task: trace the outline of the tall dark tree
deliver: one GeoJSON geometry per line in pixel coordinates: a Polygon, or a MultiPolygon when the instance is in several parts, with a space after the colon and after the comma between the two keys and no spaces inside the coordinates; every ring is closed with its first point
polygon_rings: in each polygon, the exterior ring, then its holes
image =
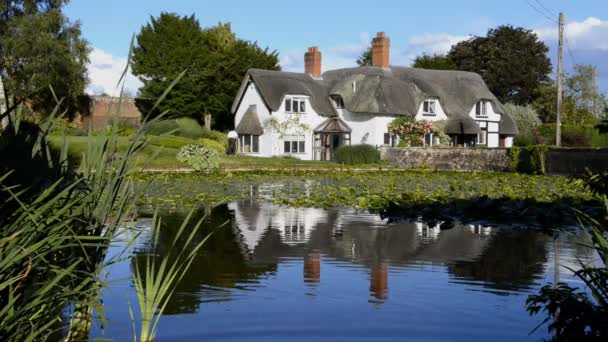
{"type": "Polygon", "coordinates": [[[230,112],[230,106],[248,68],[258,68],[274,70],[280,70],[277,52],[261,48],[255,43],[238,39],[231,29],[230,24],[220,24],[204,29],[193,15],[183,17],[170,13],[162,13],[158,18],[152,17],[149,23],[143,27],[137,38],[137,43],[133,55],[133,73],[141,79],[143,85],[139,90],[140,108],[147,112],[154,100],[160,96],[170,84],[182,71],[187,70],[185,75],[159,107],[157,114],[168,110],[169,116],[178,117],[187,116],[201,120],[205,113],[211,113],[215,129],[229,129],[233,124],[233,116],[230,112]]]}
{"type": "Polygon", "coordinates": [[[363,67],[364,66],[371,66],[372,64],[372,47],[370,46],[365,50],[357,60],[356,62],[359,66],[363,67]]]}
{"type": "Polygon", "coordinates": [[[503,102],[510,102],[523,105],[532,102],[535,98],[535,91],[541,85],[547,82],[552,68],[550,60],[547,55],[548,49],[533,31],[522,28],[515,28],[511,26],[501,26],[494,29],[490,29],[485,37],[475,37],[457,44],[452,47],[447,57],[454,61],[458,69],[476,72],[481,75],[493,93],[503,102]]]}
{"type": "Polygon", "coordinates": [[[9,99],[26,99],[34,109],[42,114],[49,113],[56,105],[55,97],[50,89],[52,87],[57,97],[64,99],[64,107],[71,114],[77,110],[79,96],[83,94],[88,80],[86,67],[90,50],[87,41],[81,38],[80,23],[68,20],[63,13],[61,8],[69,1],[65,0],[17,0],[13,1],[1,1],[0,6],[0,75],[3,79],[9,99]]]}
{"type": "Polygon", "coordinates": [[[422,55],[415,58],[412,66],[415,68],[429,69],[440,70],[453,70],[457,69],[456,64],[449,57],[445,55],[437,54],[430,55],[423,53],[422,55]]]}

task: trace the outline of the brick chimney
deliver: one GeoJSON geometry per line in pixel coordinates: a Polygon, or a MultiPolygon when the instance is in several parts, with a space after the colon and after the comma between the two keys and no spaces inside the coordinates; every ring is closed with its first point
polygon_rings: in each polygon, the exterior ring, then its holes
{"type": "Polygon", "coordinates": [[[318,48],[319,47],[309,47],[307,52],[306,52],[304,57],[305,61],[305,73],[307,73],[314,77],[321,77],[321,67],[322,55],[318,48]]]}
{"type": "Polygon", "coordinates": [[[372,66],[376,67],[380,67],[387,68],[390,66],[389,60],[390,46],[390,38],[386,37],[385,32],[378,32],[376,37],[372,41],[372,66]]]}

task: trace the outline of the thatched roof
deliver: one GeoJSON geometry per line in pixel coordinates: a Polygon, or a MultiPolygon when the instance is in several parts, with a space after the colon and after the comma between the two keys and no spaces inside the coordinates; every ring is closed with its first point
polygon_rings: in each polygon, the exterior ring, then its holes
{"type": "Polygon", "coordinates": [[[466,117],[477,102],[484,99],[492,102],[494,110],[501,114],[500,133],[514,135],[518,133],[517,128],[510,115],[496,97],[491,93],[483,80],[478,74],[464,71],[445,71],[398,67],[385,68],[371,67],[360,67],[333,70],[324,73],[321,79],[314,78],[308,74],[251,69],[243,82],[232,108],[235,111],[249,82],[254,82],[266,104],[273,111],[278,111],[286,94],[309,96],[312,108],[319,114],[326,116],[337,116],[329,95],[341,95],[346,108],[350,113],[367,113],[397,115],[415,115],[424,100],[432,97],[438,98],[449,119],[466,117]]]}
{"type": "Polygon", "coordinates": [[[243,117],[237,126],[236,125],[235,131],[240,134],[257,135],[262,135],[264,132],[257,113],[256,105],[251,105],[244,114],[243,117]]]}
{"type": "Polygon", "coordinates": [[[316,133],[350,133],[352,130],[343,120],[337,117],[332,117],[334,118],[329,118],[315,128],[314,131],[316,133]]]}
{"type": "Polygon", "coordinates": [[[475,120],[469,117],[459,116],[457,117],[453,117],[448,120],[445,127],[445,133],[450,134],[478,134],[482,132],[475,120]]]}

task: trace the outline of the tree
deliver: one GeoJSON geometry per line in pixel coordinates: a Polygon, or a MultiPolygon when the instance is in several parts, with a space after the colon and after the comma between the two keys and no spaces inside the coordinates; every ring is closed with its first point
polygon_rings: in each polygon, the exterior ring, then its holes
{"type": "Polygon", "coordinates": [[[524,105],[526,106],[517,105],[510,103],[508,103],[504,106],[511,115],[517,126],[520,132],[525,132],[533,130],[540,126],[542,122],[541,121],[537,112],[531,105],[524,105]]]}
{"type": "MultiPolygon", "coordinates": [[[[564,82],[562,124],[575,124],[594,125],[598,119],[593,113],[593,104],[595,100],[599,101],[600,109],[600,113],[605,111],[607,107],[605,95],[601,94],[596,94],[593,85],[593,78],[592,67],[583,65],[576,65],[573,73],[565,76],[564,82]]],[[[548,83],[537,88],[536,93],[536,97],[532,104],[535,109],[539,112],[539,116],[543,122],[556,122],[557,89],[554,83],[548,83]]]]}
{"type": "Polygon", "coordinates": [[[81,38],[80,23],[68,21],[61,9],[69,1],[63,0],[17,0],[3,3],[0,7],[0,74],[3,78],[9,100],[26,99],[31,105],[32,109],[43,114],[48,114],[56,105],[55,95],[58,99],[64,99],[63,108],[71,115],[78,109],[78,97],[83,94],[87,83],[87,66],[90,49],[87,41],[81,38]]]}
{"type": "Polygon", "coordinates": [[[538,87],[549,81],[549,75],[552,69],[550,60],[547,55],[548,47],[530,30],[508,26],[501,26],[489,30],[486,37],[476,37],[460,42],[452,47],[447,57],[455,63],[458,69],[475,72],[480,74],[492,92],[503,102],[510,102],[522,105],[530,103],[534,100],[538,87]]]}
{"type": "Polygon", "coordinates": [[[256,43],[238,39],[231,29],[230,24],[219,24],[204,30],[194,15],[181,17],[171,13],[162,13],[158,18],[152,17],[147,25],[143,26],[137,37],[137,45],[134,49],[133,58],[133,74],[139,77],[143,84],[139,91],[139,105],[141,110],[147,113],[154,102],[180,73],[187,70],[185,75],[161,104],[155,114],[167,111],[169,116],[176,117],[189,116],[201,121],[205,112],[211,113],[215,129],[229,129],[233,124],[233,116],[230,112],[230,107],[244,76],[249,68],[257,68],[279,70],[278,52],[260,48],[256,43]]]}
{"type": "Polygon", "coordinates": [[[365,50],[357,60],[356,62],[360,67],[367,66],[372,66],[372,47],[370,46],[365,50]]]}
{"type": "Polygon", "coordinates": [[[573,74],[567,76],[565,82],[564,95],[572,98],[575,103],[575,106],[580,110],[584,110],[594,114],[594,106],[597,100],[599,107],[600,115],[605,109],[606,99],[604,95],[596,93],[594,85],[594,79],[595,67],[591,65],[585,65],[579,64],[574,66],[573,74]]]}
{"type": "Polygon", "coordinates": [[[457,68],[456,64],[449,57],[445,55],[437,54],[430,55],[423,53],[422,55],[415,58],[412,67],[417,68],[425,69],[442,70],[456,70],[457,68]]]}

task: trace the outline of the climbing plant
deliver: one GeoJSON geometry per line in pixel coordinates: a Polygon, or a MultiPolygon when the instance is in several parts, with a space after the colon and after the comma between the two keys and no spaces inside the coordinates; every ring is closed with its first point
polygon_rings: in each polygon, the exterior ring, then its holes
{"type": "Polygon", "coordinates": [[[267,119],[264,123],[264,128],[269,129],[279,134],[281,138],[287,134],[294,134],[299,135],[304,133],[310,130],[310,126],[302,122],[301,121],[299,115],[294,115],[289,118],[285,120],[280,121],[273,117],[267,119]]]}
{"type": "Polygon", "coordinates": [[[437,132],[438,130],[434,127],[432,122],[428,121],[416,121],[415,116],[400,116],[392,121],[388,126],[390,133],[398,136],[400,141],[399,146],[405,147],[420,146],[424,146],[424,138],[425,134],[437,132]]]}

